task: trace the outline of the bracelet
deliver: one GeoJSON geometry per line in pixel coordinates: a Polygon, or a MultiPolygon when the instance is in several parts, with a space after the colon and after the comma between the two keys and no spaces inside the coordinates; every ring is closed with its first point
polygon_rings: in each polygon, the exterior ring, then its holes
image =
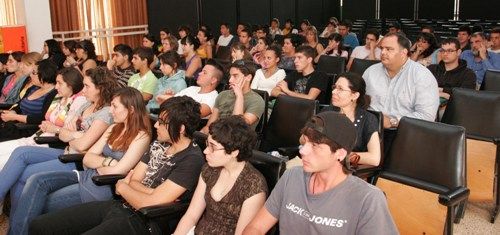
{"type": "Polygon", "coordinates": [[[110,161],[109,161],[107,166],[110,166],[112,161],[116,159],[113,158],[112,157],[110,161]]]}

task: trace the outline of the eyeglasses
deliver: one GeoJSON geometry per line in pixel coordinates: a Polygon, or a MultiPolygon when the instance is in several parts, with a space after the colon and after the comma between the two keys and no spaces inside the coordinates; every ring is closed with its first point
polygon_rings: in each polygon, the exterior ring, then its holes
{"type": "Polygon", "coordinates": [[[220,150],[224,150],[225,148],[223,147],[219,148],[215,148],[214,144],[210,143],[207,139],[206,142],[206,148],[211,152],[219,151],[220,150]]]}
{"type": "Polygon", "coordinates": [[[167,125],[170,123],[167,121],[162,119],[158,119],[158,124],[161,125],[167,125]]]}
{"type": "Polygon", "coordinates": [[[439,52],[442,53],[452,53],[457,51],[458,50],[447,49],[449,50],[439,49],[439,52]]]}
{"type": "Polygon", "coordinates": [[[343,92],[345,91],[352,92],[352,90],[344,89],[343,88],[339,86],[333,85],[332,87],[332,91],[336,91],[335,90],[339,92],[343,92]]]}

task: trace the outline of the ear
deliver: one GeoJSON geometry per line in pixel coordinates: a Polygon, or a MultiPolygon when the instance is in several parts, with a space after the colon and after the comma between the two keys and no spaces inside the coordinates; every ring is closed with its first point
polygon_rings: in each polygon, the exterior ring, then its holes
{"type": "Polygon", "coordinates": [[[358,99],[360,97],[360,93],[358,92],[354,92],[356,93],[352,93],[353,99],[358,99]]]}
{"type": "Polygon", "coordinates": [[[233,151],[229,154],[233,159],[233,156],[236,160],[236,158],[239,154],[239,150],[235,150],[233,151]]]}
{"type": "Polygon", "coordinates": [[[252,76],[253,75],[249,74],[248,75],[244,77],[245,81],[247,81],[251,83],[252,81],[252,76]]]}
{"type": "Polygon", "coordinates": [[[179,133],[183,135],[184,135],[185,131],[185,126],[183,125],[181,125],[179,133]]]}
{"type": "Polygon", "coordinates": [[[337,161],[342,162],[347,155],[347,151],[343,148],[338,149],[336,152],[333,153],[334,157],[334,159],[339,160],[337,161]]]}

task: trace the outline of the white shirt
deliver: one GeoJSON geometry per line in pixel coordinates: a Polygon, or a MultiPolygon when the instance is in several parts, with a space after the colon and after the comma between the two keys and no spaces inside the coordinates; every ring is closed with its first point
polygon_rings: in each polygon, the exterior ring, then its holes
{"type": "MultiPolygon", "coordinates": [[[[199,103],[208,105],[211,109],[214,107],[215,101],[218,95],[218,94],[217,90],[213,90],[212,92],[206,93],[199,93],[201,89],[201,87],[197,86],[191,86],[187,88],[182,90],[173,96],[187,96],[192,98],[199,103]]],[[[205,119],[209,118],[209,116],[208,116],[203,119],[205,119]]]]}
{"type": "Polygon", "coordinates": [[[364,72],[363,77],[366,83],[366,94],[371,97],[370,109],[382,112],[384,114],[399,119],[404,116],[421,119],[429,121],[435,121],[436,116],[439,104],[439,93],[436,79],[430,71],[422,65],[408,58],[407,61],[396,75],[391,80],[385,67],[380,63],[371,66],[364,72]]]}
{"type": "MultiPolygon", "coordinates": [[[[368,49],[364,46],[357,46],[359,47],[355,47],[351,54],[351,58],[366,59],[368,59],[368,57],[370,54],[370,50],[368,49]]],[[[381,51],[380,48],[377,47],[375,50],[375,56],[376,60],[380,60],[381,51]]]]}
{"type": "Polygon", "coordinates": [[[271,90],[276,87],[276,84],[281,81],[286,77],[286,73],[283,69],[279,69],[272,75],[268,78],[266,78],[262,69],[258,69],[260,70],[257,70],[251,84],[251,88],[254,89],[266,91],[271,95],[271,90]]]}
{"type": "Polygon", "coordinates": [[[225,35],[220,35],[220,36],[217,43],[220,46],[228,46],[232,39],[233,39],[233,34],[232,36],[231,34],[226,37],[223,36],[225,35]]]}

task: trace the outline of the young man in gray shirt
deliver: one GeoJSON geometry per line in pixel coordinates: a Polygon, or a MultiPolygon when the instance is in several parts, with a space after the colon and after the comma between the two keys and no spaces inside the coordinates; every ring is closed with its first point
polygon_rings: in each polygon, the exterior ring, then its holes
{"type": "Polygon", "coordinates": [[[350,174],[349,155],[356,141],[356,133],[354,125],[345,115],[334,112],[323,112],[314,117],[307,123],[302,136],[304,143],[300,151],[302,158],[303,166],[293,168],[285,172],[277,184],[263,207],[245,229],[243,234],[264,234],[279,221],[280,234],[399,234],[388,209],[385,197],[381,190],[350,174]]]}

